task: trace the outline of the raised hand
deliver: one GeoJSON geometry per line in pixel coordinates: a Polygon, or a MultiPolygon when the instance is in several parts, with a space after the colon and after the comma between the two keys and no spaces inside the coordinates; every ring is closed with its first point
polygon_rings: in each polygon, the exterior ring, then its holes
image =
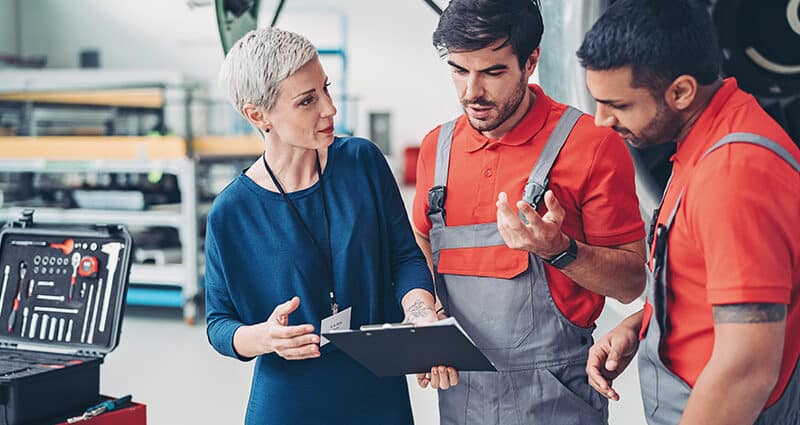
{"type": "Polygon", "coordinates": [[[497,222],[498,230],[509,248],[524,250],[538,255],[543,258],[550,259],[562,252],[569,246],[569,238],[560,230],[566,213],[550,190],[545,193],[544,198],[548,211],[544,216],[540,216],[530,204],[522,200],[518,201],[516,206],[526,219],[528,223],[524,223],[510,206],[505,191],[499,194],[497,204],[497,222]]]}
{"type": "Polygon", "coordinates": [[[299,360],[319,357],[319,336],[313,333],[314,325],[307,324],[292,326],[288,326],[288,315],[295,311],[300,305],[300,297],[294,297],[290,300],[277,306],[266,321],[252,326],[244,326],[239,329],[234,337],[234,346],[240,355],[251,357],[274,352],[283,358],[289,360],[299,360]]]}

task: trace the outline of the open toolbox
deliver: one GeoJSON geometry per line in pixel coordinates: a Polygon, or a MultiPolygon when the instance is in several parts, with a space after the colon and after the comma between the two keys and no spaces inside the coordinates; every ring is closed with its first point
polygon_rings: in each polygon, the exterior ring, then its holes
{"type": "Polygon", "coordinates": [[[0,425],[16,425],[35,424],[63,413],[83,408],[99,401],[99,368],[104,356],[118,345],[130,271],[132,244],[131,235],[123,225],[59,225],[33,223],[33,210],[26,210],[19,220],[7,223],[0,231],[0,363],[0,425]]]}

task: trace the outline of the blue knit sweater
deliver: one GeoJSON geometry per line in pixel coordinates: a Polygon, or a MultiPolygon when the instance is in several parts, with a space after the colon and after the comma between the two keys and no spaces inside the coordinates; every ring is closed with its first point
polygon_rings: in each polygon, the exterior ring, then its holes
{"type": "MultiPolygon", "coordinates": [[[[325,190],[330,233],[335,293],[341,309],[352,306],[351,328],[366,324],[401,321],[403,317],[400,301],[409,290],[420,288],[432,291],[431,277],[424,258],[416,244],[396,182],[381,152],[369,141],[357,138],[337,138],[328,150],[328,160],[323,175],[324,189],[318,183],[307,189],[289,194],[320,247],[327,250],[324,226],[321,190],[325,190]]],[[[310,323],[318,333],[321,319],[330,315],[326,269],[307,236],[280,194],[263,189],[242,173],[217,197],[208,216],[205,277],[208,339],[220,354],[244,360],[232,348],[233,335],[238,326],[264,322],[276,306],[296,296],[301,298],[300,308],[289,316],[289,325],[310,323]]],[[[411,411],[404,377],[379,379],[330,344],[322,348],[320,359],[287,361],[274,354],[258,356],[247,411],[246,424],[411,424],[411,411]]]]}

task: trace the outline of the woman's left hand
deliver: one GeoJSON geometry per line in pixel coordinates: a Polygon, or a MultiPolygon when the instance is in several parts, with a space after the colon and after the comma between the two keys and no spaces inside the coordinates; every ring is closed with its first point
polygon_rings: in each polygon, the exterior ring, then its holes
{"type": "MultiPolygon", "coordinates": [[[[409,292],[404,298],[402,303],[406,314],[406,322],[410,322],[417,326],[423,326],[435,322],[440,319],[438,318],[434,308],[434,298],[430,292],[420,289],[416,289],[409,292]]],[[[433,389],[438,389],[445,390],[458,384],[458,373],[455,368],[447,366],[434,366],[429,373],[423,373],[417,374],[418,385],[422,388],[426,388],[429,384],[433,389]]]]}
{"type": "Polygon", "coordinates": [[[447,366],[434,366],[429,373],[421,374],[423,373],[417,374],[418,385],[422,388],[426,388],[429,384],[434,389],[446,390],[458,384],[459,378],[458,372],[455,368],[447,366]]]}

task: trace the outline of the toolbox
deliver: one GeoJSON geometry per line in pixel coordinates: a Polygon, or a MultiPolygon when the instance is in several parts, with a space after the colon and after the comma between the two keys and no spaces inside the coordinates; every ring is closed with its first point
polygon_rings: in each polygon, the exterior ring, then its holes
{"type": "Polygon", "coordinates": [[[0,351],[0,425],[20,425],[37,424],[64,413],[82,409],[99,401],[99,368],[105,355],[116,347],[119,341],[131,264],[132,240],[129,231],[123,225],[59,225],[34,223],[33,210],[25,210],[20,219],[7,223],[0,231],[0,351]]]}

